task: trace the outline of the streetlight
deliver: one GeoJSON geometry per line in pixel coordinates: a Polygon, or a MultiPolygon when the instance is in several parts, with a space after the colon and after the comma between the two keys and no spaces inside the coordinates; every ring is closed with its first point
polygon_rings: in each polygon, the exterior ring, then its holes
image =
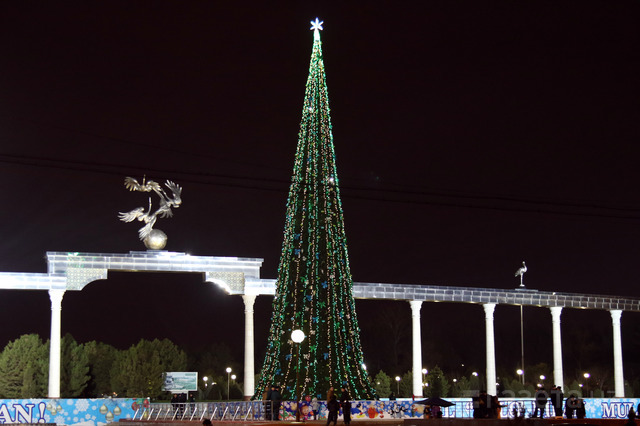
{"type": "Polygon", "coordinates": [[[422,369],[423,379],[423,387],[425,386],[426,380],[426,374],[428,374],[428,370],[425,368],[422,369]]]}
{"type": "Polygon", "coordinates": [[[397,396],[399,396],[399,385],[401,378],[398,376],[396,376],[395,379],[397,383],[397,396]]]}
{"type": "Polygon", "coordinates": [[[207,384],[208,378],[207,376],[203,376],[202,380],[203,380],[205,384],[205,388],[207,387],[208,383],[207,384]]]}
{"type": "Polygon", "coordinates": [[[523,369],[520,369],[516,370],[516,373],[520,376],[521,376],[523,386],[524,384],[524,371],[523,369]]]}
{"type": "Polygon", "coordinates": [[[226,370],[226,371],[228,375],[228,384],[227,389],[228,401],[230,398],[230,374],[232,370],[231,367],[227,367],[226,370]]]}
{"type": "Polygon", "coordinates": [[[296,371],[296,386],[295,390],[296,398],[296,421],[299,422],[300,420],[300,400],[301,398],[299,394],[299,373],[300,349],[300,345],[306,337],[303,331],[298,329],[292,331],[291,336],[292,341],[296,344],[297,348],[296,371]]]}
{"type": "MultiPolygon", "coordinates": [[[[523,305],[520,305],[520,323],[521,345],[521,367],[520,371],[523,373],[517,373],[521,375],[522,382],[523,386],[525,381],[524,374],[524,331],[523,322],[524,324],[523,315],[523,305]]],[[[521,279],[523,278],[523,274],[521,274],[521,279]]],[[[521,282],[521,287],[522,285],[522,280],[521,282]]]]}
{"type": "Polygon", "coordinates": [[[584,376],[585,380],[586,388],[586,392],[588,398],[589,395],[589,383],[590,373],[586,372],[585,372],[583,376],[584,376]]]}

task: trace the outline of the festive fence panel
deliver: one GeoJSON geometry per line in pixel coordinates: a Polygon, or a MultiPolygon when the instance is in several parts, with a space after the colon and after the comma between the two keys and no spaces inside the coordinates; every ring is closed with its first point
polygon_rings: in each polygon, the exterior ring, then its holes
{"type": "MultiPolygon", "coordinates": [[[[136,412],[143,418],[142,414],[151,412],[160,404],[149,404],[148,400],[143,398],[105,398],[101,399],[24,399],[0,400],[0,424],[15,423],[53,423],[70,426],[100,426],[123,419],[133,419],[136,412]]],[[[362,419],[391,419],[418,418],[424,416],[424,406],[410,400],[378,401],[352,401],[351,406],[351,415],[353,420],[362,419]]],[[[626,419],[631,407],[637,408],[640,403],[640,398],[590,398],[585,400],[586,418],[626,419]]],[[[228,421],[235,412],[238,419],[263,420],[265,415],[264,402],[260,401],[244,402],[195,403],[198,407],[207,408],[210,415],[217,406],[216,416],[211,416],[213,421],[221,420],[222,414],[227,407],[227,415],[223,418],[228,421]]],[[[531,398],[506,398],[500,400],[502,418],[513,417],[514,409],[519,412],[524,409],[525,416],[529,417],[535,408],[535,400],[531,398]]],[[[469,398],[446,398],[455,405],[442,408],[443,417],[454,418],[473,418],[473,401],[469,398]]],[[[292,401],[283,401],[280,408],[280,420],[294,420],[296,416],[296,403],[292,401]]],[[[310,421],[314,418],[313,410],[310,402],[306,401],[301,404],[301,415],[310,421]]],[[[316,415],[317,419],[326,420],[326,401],[318,401],[319,409],[316,415]]],[[[546,408],[545,417],[553,416],[552,408],[549,403],[546,408]]],[[[339,418],[342,419],[342,411],[339,418]]]]}
{"type": "Polygon", "coordinates": [[[13,423],[55,423],[59,425],[90,426],[98,426],[122,419],[132,418],[134,413],[138,407],[148,403],[146,399],[118,398],[103,398],[99,399],[10,399],[0,400],[0,424],[13,423]]]}

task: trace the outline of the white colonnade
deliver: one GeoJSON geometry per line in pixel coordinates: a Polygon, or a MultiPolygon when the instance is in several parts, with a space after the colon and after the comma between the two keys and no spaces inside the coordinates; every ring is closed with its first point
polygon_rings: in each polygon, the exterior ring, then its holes
{"type": "MultiPolygon", "coordinates": [[[[205,276],[205,282],[217,284],[229,294],[243,296],[245,308],[245,349],[244,364],[245,398],[255,395],[254,303],[257,295],[274,296],[276,279],[260,279],[261,259],[193,256],[182,253],[148,251],[119,254],[60,252],[47,252],[48,273],[26,273],[0,272],[0,290],[48,290],[51,302],[51,324],[48,397],[60,398],[62,298],[67,290],[79,291],[93,281],[106,279],[109,270],[142,271],[202,272],[205,276]]],[[[495,371],[494,312],[497,304],[550,307],[553,324],[553,336],[554,384],[563,385],[563,380],[560,317],[563,307],[609,310],[612,318],[615,397],[624,397],[624,389],[621,328],[621,315],[623,311],[640,312],[640,299],[619,297],[518,289],[514,290],[430,285],[367,283],[353,283],[353,297],[359,299],[404,300],[410,302],[412,313],[413,392],[416,397],[423,394],[421,371],[423,367],[420,322],[420,312],[423,302],[481,303],[485,311],[487,367],[487,391],[495,392],[495,371]]]]}
{"type": "MultiPolygon", "coordinates": [[[[486,389],[488,394],[497,395],[494,326],[494,313],[496,304],[486,302],[483,306],[485,313],[486,370],[486,389]]],[[[610,310],[613,329],[613,345],[615,397],[624,397],[624,383],[621,332],[621,318],[622,310],[610,310]]],[[[561,332],[561,323],[560,319],[562,307],[549,307],[552,316],[553,356],[553,375],[554,385],[564,387],[561,332]]],[[[415,343],[420,337],[420,327],[419,323],[421,301],[411,301],[413,326],[413,361],[412,365],[413,375],[413,387],[415,396],[421,396],[421,380],[422,358],[421,345],[415,343]],[[415,392],[420,386],[420,393],[415,392]]]]}

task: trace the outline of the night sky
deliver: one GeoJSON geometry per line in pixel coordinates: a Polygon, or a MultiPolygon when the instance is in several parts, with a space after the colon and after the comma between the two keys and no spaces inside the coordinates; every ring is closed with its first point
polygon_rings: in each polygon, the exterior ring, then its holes
{"type": "MultiPolygon", "coordinates": [[[[324,19],[323,49],[353,280],[515,289],[519,282],[513,275],[524,259],[529,267],[524,283],[531,289],[640,297],[637,266],[640,255],[639,149],[640,132],[640,2],[581,1],[431,1],[415,9],[404,3],[379,1],[327,3],[174,1],[46,2],[17,1],[0,3],[0,271],[46,272],[46,251],[122,253],[146,250],[137,237],[138,225],[119,222],[117,213],[148,204],[146,195],[128,192],[122,184],[126,176],[174,181],[183,186],[183,204],[172,219],[160,219],[156,226],[169,234],[167,250],[200,255],[263,258],[262,278],[275,278],[281,247],[287,191],[292,170],[313,38],[309,20],[324,19]]],[[[92,283],[82,291],[65,293],[61,327],[79,341],[100,340],[124,349],[142,338],[167,337],[186,348],[224,341],[242,364],[243,308],[241,297],[225,295],[199,275],[111,273],[109,280],[92,283]]],[[[443,359],[483,368],[484,312],[478,305],[424,304],[422,310],[425,366],[443,359]]],[[[565,364],[611,364],[611,321],[607,312],[564,310],[565,364]],[[604,341],[593,360],[584,359],[579,341],[604,341]]],[[[0,294],[0,347],[27,332],[49,336],[50,306],[46,291],[8,291],[0,294]]],[[[366,358],[377,368],[385,368],[389,321],[398,313],[409,328],[410,310],[406,302],[356,302],[366,358]]],[[[495,313],[498,368],[516,369],[520,354],[518,307],[499,306],[495,313]]],[[[526,362],[551,362],[551,317],[547,309],[529,308],[525,310],[526,362]]],[[[256,306],[256,366],[261,365],[269,323],[271,298],[259,297],[256,306]]],[[[624,357],[627,363],[638,348],[640,314],[626,313],[622,316],[624,357]]]]}

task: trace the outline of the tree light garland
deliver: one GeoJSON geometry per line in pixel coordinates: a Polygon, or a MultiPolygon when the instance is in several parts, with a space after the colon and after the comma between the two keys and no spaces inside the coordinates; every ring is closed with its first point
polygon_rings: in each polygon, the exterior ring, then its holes
{"type": "Polygon", "coordinates": [[[291,185],[288,196],[283,245],[278,272],[268,346],[255,397],[259,399],[271,383],[281,386],[283,398],[292,399],[298,386],[302,394],[323,397],[331,386],[338,388],[344,386],[354,399],[373,399],[376,395],[366,372],[352,290],[353,282],[350,271],[332,132],[328,96],[319,31],[323,21],[311,21],[314,39],[291,185]],[[291,339],[292,330],[302,330],[306,337],[300,344],[300,358],[296,355],[294,343],[291,339]]]}

